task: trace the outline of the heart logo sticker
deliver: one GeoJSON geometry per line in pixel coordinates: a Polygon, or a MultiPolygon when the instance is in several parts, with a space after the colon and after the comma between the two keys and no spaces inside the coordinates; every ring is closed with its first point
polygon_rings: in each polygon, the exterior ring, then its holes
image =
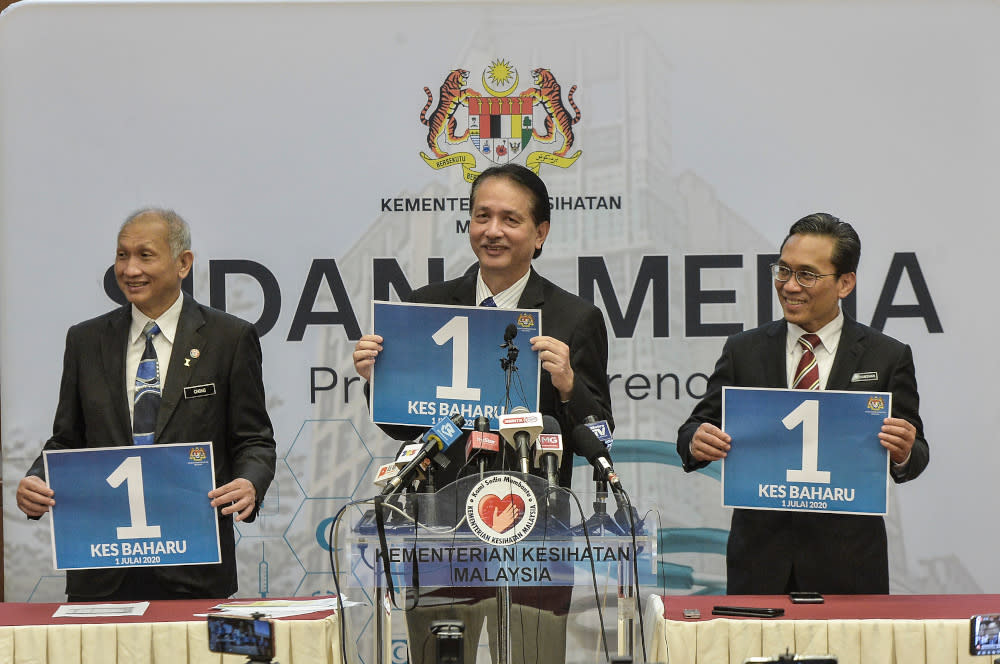
{"type": "Polygon", "coordinates": [[[512,474],[501,472],[489,474],[472,486],[465,501],[464,518],[474,536],[491,545],[503,547],[513,545],[529,536],[535,527],[539,512],[538,500],[534,489],[523,479],[512,474]]]}

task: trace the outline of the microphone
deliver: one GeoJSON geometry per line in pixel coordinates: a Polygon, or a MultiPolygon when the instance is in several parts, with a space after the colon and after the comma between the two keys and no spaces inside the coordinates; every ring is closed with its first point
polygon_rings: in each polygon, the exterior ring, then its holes
{"type": "Polygon", "coordinates": [[[608,452],[603,443],[593,432],[587,424],[581,424],[574,428],[572,435],[576,453],[586,458],[593,466],[598,480],[609,482],[619,507],[623,507],[621,496],[623,489],[619,479],[612,466],[608,452]]]}
{"type": "Polygon", "coordinates": [[[402,447],[394,462],[398,467],[402,468],[419,453],[423,446],[421,442],[410,442],[402,447]]]}
{"type": "MultiPolygon", "coordinates": [[[[442,451],[452,444],[461,434],[461,428],[465,422],[464,416],[456,413],[449,418],[440,420],[421,438],[420,449],[408,462],[406,466],[400,470],[398,474],[390,480],[382,491],[382,495],[389,495],[399,488],[399,486],[410,481],[417,470],[425,459],[442,451]]],[[[406,453],[409,444],[402,452],[406,453]]]]}
{"type": "MultiPolygon", "coordinates": [[[[388,482],[399,475],[399,471],[411,460],[418,454],[423,445],[420,443],[408,443],[401,448],[399,453],[394,461],[380,466],[373,481],[377,488],[384,488],[388,482]]],[[[422,479],[423,477],[418,471],[418,476],[414,479],[422,479]]]]}
{"type": "Polygon", "coordinates": [[[474,422],[474,429],[468,436],[465,449],[466,463],[474,458],[478,459],[479,472],[482,477],[485,471],[487,457],[499,452],[499,436],[489,431],[489,418],[478,416],[474,422]]]}
{"type": "Polygon", "coordinates": [[[529,449],[543,429],[542,415],[537,412],[529,412],[526,408],[518,406],[509,413],[499,416],[500,428],[500,434],[518,453],[520,472],[527,474],[530,468],[529,449]]]}
{"type": "Polygon", "coordinates": [[[512,342],[517,334],[517,327],[512,322],[506,326],[503,339],[504,339],[504,343],[499,347],[504,348],[515,346],[512,342]]]}
{"type": "Polygon", "coordinates": [[[559,470],[564,448],[560,427],[555,418],[549,415],[543,415],[543,432],[539,435],[534,450],[534,465],[545,472],[549,487],[558,487],[559,470]]]}
{"type": "Polygon", "coordinates": [[[394,461],[386,464],[381,465],[378,469],[375,476],[374,481],[375,486],[382,489],[390,480],[398,475],[400,468],[394,461]]]}

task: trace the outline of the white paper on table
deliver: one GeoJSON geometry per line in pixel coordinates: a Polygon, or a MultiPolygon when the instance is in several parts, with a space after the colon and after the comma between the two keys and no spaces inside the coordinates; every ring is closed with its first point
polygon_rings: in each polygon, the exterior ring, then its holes
{"type": "Polygon", "coordinates": [[[148,608],[149,601],[124,604],[74,604],[60,605],[51,617],[98,617],[143,616],[148,608]]]}
{"type": "MultiPolygon", "coordinates": [[[[213,607],[221,614],[248,617],[255,613],[261,614],[269,618],[281,618],[323,611],[336,611],[338,607],[338,597],[325,597],[306,600],[262,600],[238,601],[221,603],[213,607]]],[[[346,608],[362,604],[361,602],[351,602],[344,596],[342,605],[346,608]]]]}

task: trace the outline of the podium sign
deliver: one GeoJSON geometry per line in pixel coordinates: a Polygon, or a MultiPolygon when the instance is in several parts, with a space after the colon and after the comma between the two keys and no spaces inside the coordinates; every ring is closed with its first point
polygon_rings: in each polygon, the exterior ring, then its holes
{"type": "Polygon", "coordinates": [[[221,561],[217,514],[206,495],[214,488],[214,466],[211,443],[167,444],[46,451],[44,457],[46,476],[56,502],[51,511],[51,531],[54,566],[57,570],[217,563],[221,561]]]}
{"type": "Polygon", "coordinates": [[[373,302],[374,332],[384,338],[383,350],[379,355],[373,371],[371,385],[371,411],[374,422],[429,427],[442,418],[458,413],[464,416],[469,428],[479,415],[490,417],[492,429],[497,429],[505,394],[505,377],[500,361],[508,357],[508,348],[502,348],[509,325],[516,333],[512,341],[518,349],[515,372],[510,391],[512,406],[524,406],[530,411],[537,411],[540,370],[540,361],[527,340],[541,334],[541,311],[537,310],[373,302]]]}
{"type": "Polygon", "coordinates": [[[723,429],[732,437],[732,446],[722,464],[722,503],[724,507],[860,514],[886,514],[888,501],[888,451],[881,446],[877,437],[884,419],[891,414],[891,394],[878,392],[822,391],[726,387],[723,391],[723,429]]]}
{"type": "Polygon", "coordinates": [[[628,578],[637,567],[641,584],[656,585],[656,558],[654,540],[642,520],[637,521],[636,542],[631,537],[627,528],[605,513],[606,520],[571,519],[568,489],[550,489],[542,478],[506,470],[460,478],[435,493],[391,497],[387,502],[385,531],[387,548],[382,551],[373,512],[352,529],[355,537],[370,541],[375,548],[364,547],[355,552],[358,557],[351,565],[352,573],[344,583],[383,583],[382,558],[387,561],[396,587],[516,587],[585,585],[590,581],[593,567],[622,569],[628,578]]]}

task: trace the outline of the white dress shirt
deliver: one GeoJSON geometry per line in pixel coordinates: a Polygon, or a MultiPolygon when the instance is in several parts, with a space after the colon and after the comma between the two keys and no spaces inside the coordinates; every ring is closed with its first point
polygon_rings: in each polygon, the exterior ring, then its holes
{"type": "Polygon", "coordinates": [[[497,307],[503,309],[512,309],[516,308],[525,288],[530,275],[530,268],[521,278],[509,287],[497,294],[493,294],[482,279],[481,272],[477,273],[477,277],[476,304],[479,304],[488,297],[492,297],[497,307]]]}
{"type": "MultiPolygon", "coordinates": [[[[821,344],[814,349],[814,354],[818,365],[820,384],[819,389],[826,389],[827,382],[832,368],[844,323],[843,311],[838,308],[838,315],[831,321],[814,333],[819,336],[821,344]]],[[[792,323],[787,324],[786,349],[787,358],[786,363],[787,385],[790,389],[793,385],[797,368],[805,349],[798,341],[801,336],[808,333],[803,329],[792,323]]]]}

